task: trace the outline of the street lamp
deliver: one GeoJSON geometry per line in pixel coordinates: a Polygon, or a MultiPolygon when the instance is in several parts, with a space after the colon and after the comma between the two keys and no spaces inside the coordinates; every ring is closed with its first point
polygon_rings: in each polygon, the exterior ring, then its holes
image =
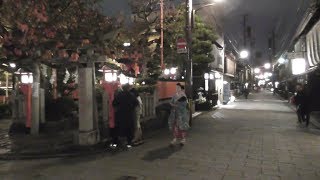
{"type": "Polygon", "coordinates": [[[240,58],[243,59],[244,59],[248,58],[249,54],[250,53],[246,50],[242,50],[240,53],[240,58]]]}
{"type": "Polygon", "coordinates": [[[270,63],[266,63],[264,66],[265,69],[270,69],[271,68],[271,64],[270,63]]]}
{"type": "Polygon", "coordinates": [[[123,43],[124,48],[125,47],[128,47],[132,45],[130,44],[132,43],[127,42],[123,43]]]}
{"type": "Polygon", "coordinates": [[[285,59],[281,57],[281,58],[278,59],[278,63],[283,64],[285,63],[285,59]]]}
{"type": "Polygon", "coordinates": [[[16,68],[16,64],[14,63],[9,63],[9,66],[12,68],[16,68]]]}

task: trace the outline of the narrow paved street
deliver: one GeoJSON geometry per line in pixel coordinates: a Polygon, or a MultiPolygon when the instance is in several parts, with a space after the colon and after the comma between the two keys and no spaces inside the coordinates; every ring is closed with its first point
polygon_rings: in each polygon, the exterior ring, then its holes
{"type": "Polygon", "coordinates": [[[169,148],[168,143],[171,139],[167,129],[157,132],[143,145],[127,151],[101,154],[93,156],[65,159],[57,159],[22,161],[3,161],[0,165],[0,179],[9,180],[44,179],[74,180],[83,179],[93,180],[120,179],[176,180],[219,179],[227,180],[254,179],[320,180],[320,131],[312,127],[306,128],[298,126],[294,112],[287,106],[286,102],[279,100],[270,93],[263,92],[250,95],[249,100],[238,100],[218,110],[206,113],[197,118],[192,129],[189,133],[188,144],[182,148],[169,148]]]}

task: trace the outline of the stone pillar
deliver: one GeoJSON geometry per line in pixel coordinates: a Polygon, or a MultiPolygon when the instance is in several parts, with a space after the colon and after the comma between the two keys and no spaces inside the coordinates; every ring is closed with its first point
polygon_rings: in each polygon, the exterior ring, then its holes
{"type": "Polygon", "coordinates": [[[40,68],[39,64],[36,63],[34,67],[33,79],[32,90],[32,115],[31,130],[31,134],[37,134],[39,133],[40,115],[40,68]]]}
{"type": "Polygon", "coordinates": [[[94,91],[95,91],[94,84],[94,69],[93,64],[88,63],[83,67],[79,67],[79,120],[78,143],[80,145],[93,145],[98,143],[100,139],[99,135],[98,124],[96,113],[96,99],[94,91]]]}

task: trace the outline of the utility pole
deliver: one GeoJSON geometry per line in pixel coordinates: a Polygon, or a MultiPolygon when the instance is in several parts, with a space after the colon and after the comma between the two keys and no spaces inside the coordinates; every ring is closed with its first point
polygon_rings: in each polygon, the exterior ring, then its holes
{"type": "Polygon", "coordinates": [[[161,36],[160,34],[161,38],[160,51],[161,51],[160,54],[160,61],[161,69],[164,69],[164,46],[163,48],[164,42],[164,0],[160,0],[160,20],[161,36]]]}
{"type": "Polygon", "coordinates": [[[276,53],[276,46],[275,37],[276,39],[275,34],[275,29],[273,29],[272,34],[272,58],[270,60],[271,65],[272,63],[272,59],[275,57],[276,53]]]}
{"type": "Polygon", "coordinates": [[[189,100],[190,121],[190,125],[192,125],[192,121],[193,101],[193,73],[192,54],[192,15],[193,11],[192,0],[186,0],[186,33],[187,49],[187,53],[186,80],[185,82],[186,86],[186,94],[189,100]]]}
{"type": "Polygon", "coordinates": [[[271,33],[271,38],[270,36],[268,40],[269,54],[269,60],[270,64],[272,64],[274,57],[275,59],[276,51],[276,39],[275,30],[273,29],[271,33]]]}
{"type": "Polygon", "coordinates": [[[248,15],[246,13],[243,18],[243,32],[244,44],[244,48],[246,48],[247,44],[247,19],[248,15]]]}
{"type": "MultiPolygon", "coordinates": [[[[248,16],[246,13],[243,17],[243,45],[244,47],[242,48],[247,49],[247,16],[248,16]]],[[[249,74],[248,73],[246,67],[245,70],[245,79],[247,82],[249,74]]],[[[250,53],[252,53],[251,51],[250,53]]]]}

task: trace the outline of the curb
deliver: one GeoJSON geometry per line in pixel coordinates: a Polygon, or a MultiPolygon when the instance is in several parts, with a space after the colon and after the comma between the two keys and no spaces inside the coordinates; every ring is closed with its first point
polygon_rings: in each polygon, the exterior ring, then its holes
{"type": "Polygon", "coordinates": [[[94,155],[103,153],[104,152],[108,152],[104,150],[105,151],[100,150],[102,151],[90,152],[73,153],[65,154],[17,154],[11,153],[13,154],[8,154],[0,155],[0,160],[8,160],[6,161],[13,160],[27,160],[44,159],[63,158],[67,158],[83,156],[86,155],[86,156],[90,155],[94,155]]]}
{"type": "MultiPolygon", "coordinates": [[[[62,152],[42,153],[11,153],[1,154],[0,156],[0,160],[22,160],[41,159],[62,158],[64,158],[75,157],[93,155],[100,154],[105,152],[109,152],[106,150],[106,146],[103,146],[103,144],[100,144],[98,145],[102,147],[88,147],[76,149],[74,149],[74,152],[62,152]]],[[[71,150],[69,149],[69,151],[73,151],[71,150]]]]}

